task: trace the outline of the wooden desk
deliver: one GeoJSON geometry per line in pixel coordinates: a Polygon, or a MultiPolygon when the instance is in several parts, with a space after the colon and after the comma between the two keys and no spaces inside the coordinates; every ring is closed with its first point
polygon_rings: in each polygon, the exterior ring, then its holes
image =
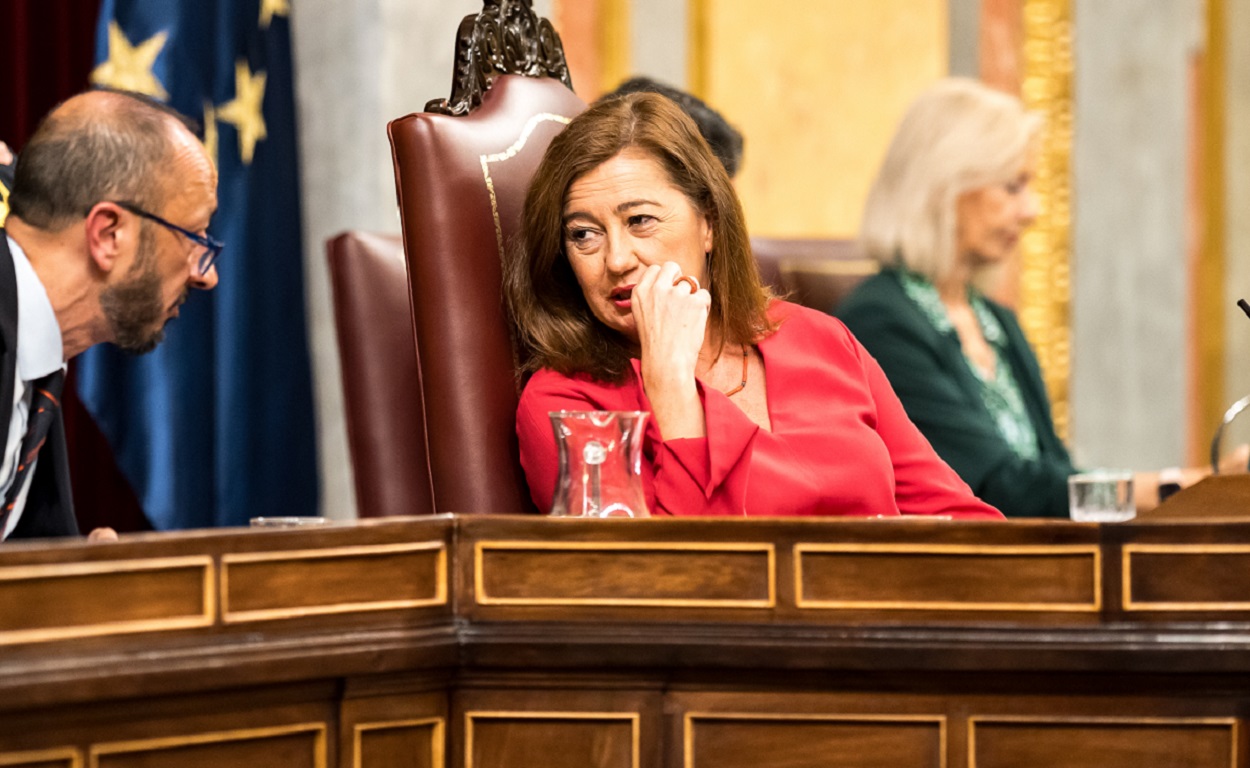
{"type": "Polygon", "coordinates": [[[405,518],[318,529],[216,531],[136,536],[114,544],[5,545],[0,551],[0,766],[341,766],[797,768],[808,766],[1132,766],[1247,766],[1244,719],[1250,708],[1250,523],[1143,523],[1101,527],[1060,522],[962,523],[920,520],[682,520],[596,521],[490,517],[405,518]]]}

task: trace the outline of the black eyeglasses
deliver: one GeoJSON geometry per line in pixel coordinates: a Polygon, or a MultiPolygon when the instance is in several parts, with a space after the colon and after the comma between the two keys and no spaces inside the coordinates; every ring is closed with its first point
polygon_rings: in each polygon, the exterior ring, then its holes
{"type": "Polygon", "coordinates": [[[147,211],[132,203],[124,201],[112,201],[117,205],[136,215],[150,220],[185,237],[205,249],[198,259],[197,266],[197,275],[201,277],[206,276],[215,263],[224,247],[224,243],[206,234],[201,235],[183,228],[147,211]]]}

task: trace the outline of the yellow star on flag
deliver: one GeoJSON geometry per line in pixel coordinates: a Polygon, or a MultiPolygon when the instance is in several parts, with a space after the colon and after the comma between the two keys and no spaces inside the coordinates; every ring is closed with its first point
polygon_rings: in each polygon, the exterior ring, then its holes
{"type": "Polygon", "coordinates": [[[169,95],[151,70],[167,39],[167,32],[163,31],[137,45],[132,44],[115,20],[108,24],[108,58],[94,69],[90,77],[91,83],[116,89],[142,93],[161,100],[167,100],[169,95]]]}
{"type": "Polygon", "coordinates": [[[259,24],[262,29],[268,29],[271,21],[274,16],[284,16],[289,17],[290,11],[289,0],[261,0],[260,7],[260,15],[259,24]]]}
{"type": "Polygon", "coordinates": [[[236,127],[238,133],[240,153],[244,164],[251,164],[257,142],[266,138],[267,132],[262,112],[266,75],[264,71],[253,74],[245,60],[238,60],[236,64],[236,95],[234,99],[218,108],[216,115],[218,121],[230,123],[236,127]]]}
{"type": "Polygon", "coordinates": [[[218,167],[218,134],[216,118],[216,111],[211,100],[205,100],[203,124],[204,128],[204,146],[209,154],[215,168],[218,167]]]}

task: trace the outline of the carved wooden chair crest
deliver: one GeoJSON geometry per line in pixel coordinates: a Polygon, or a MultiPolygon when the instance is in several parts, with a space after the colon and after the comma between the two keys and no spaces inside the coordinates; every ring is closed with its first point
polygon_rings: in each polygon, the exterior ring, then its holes
{"type": "Polygon", "coordinates": [[[495,78],[501,74],[514,74],[540,78],[546,77],[559,79],[569,90],[573,89],[560,39],[550,22],[534,13],[531,0],[485,0],[483,9],[479,14],[467,16],[462,20],[457,34],[452,91],[450,98],[430,100],[424,108],[428,112],[450,115],[464,115],[477,108],[495,78]]]}

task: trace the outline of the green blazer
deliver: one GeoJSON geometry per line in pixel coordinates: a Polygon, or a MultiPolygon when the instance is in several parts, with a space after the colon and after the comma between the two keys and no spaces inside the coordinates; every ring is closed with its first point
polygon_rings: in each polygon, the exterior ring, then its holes
{"type": "Polygon", "coordinates": [[[1011,367],[1039,443],[1039,458],[1031,460],[1019,458],[1003,439],[982,399],[980,382],[966,363],[956,332],[939,333],[906,294],[896,270],[887,269],[863,283],[836,308],[836,314],[881,365],[909,415],[940,456],[965,480],[976,495],[1011,517],[1068,517],[1067,476],[1076,472],[1065,447],[1055,432],[1038,363],[1013,313],[1002,305],[987,302],[1007,334],[1006,363],[1011,367]]]}

